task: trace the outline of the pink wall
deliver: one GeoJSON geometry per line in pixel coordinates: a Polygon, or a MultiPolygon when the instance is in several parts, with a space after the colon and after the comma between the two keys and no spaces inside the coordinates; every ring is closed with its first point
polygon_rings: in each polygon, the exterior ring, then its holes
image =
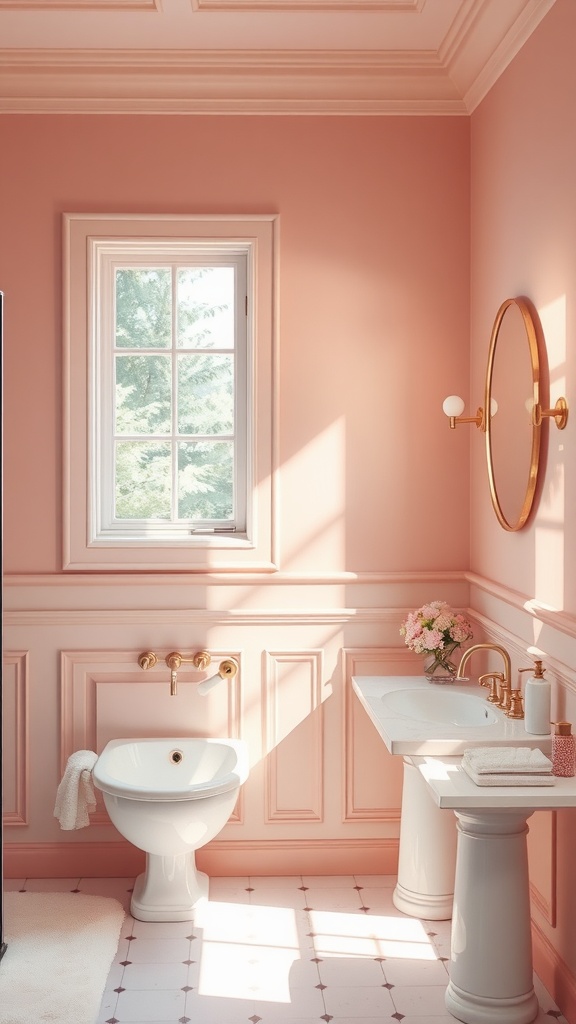
{"type": "MultiPolygon", "coordinates": [[[[576,134],[574,130],[576,6],[572,0],[559,0],[471,118],[471,358],[473,395],[482,395],[482,380],[491,325],[500,303],[509,296],[527,295],[539,311],[548,350],[552,403],[563,393],[571,407],[569,424],[561,434],[552,426],[545,447],[547,463],[540,503],[528,527],[516,535],[500,529],[489,503],[483,445],[472,443],[471,532],[471,568],[507,596],[498,609],[498,627],[523,639],[525,651],[535,645],[563,685],[556,689],[556,710],[573,722],[576,714],[576,688],[574,679],[576,626],[576,348],[576,134]],[[545,616],[520,614],[523,605],[532,608],[545,606],[545,616]]],[[[576,811],[558,813],[555,888],[558,920],[535,913],[539,936],[537,965],[571,1020],[576,1016],[576,893],[574,885],[574,848],[576,841],[576,811]]],[[[476,595],[480,608],[486,596],[476,595]]]]}
{"type": "Polygon", "coordinates": [[[573,129],[576,70],[570,44],[576,30],[576,5],[570,0],[559,0],[472,117],[471,155],[472,243],[471,302],[473,393],[481,395],[481,378],[492,321],[501,302],[509,296],[526,294],[537,308],[544,330],[550,367],[550,386],[553,399],[563,393],[574,410],[563,434],[551,427],[547,469],[541,503],[529,527],[513,537],[500,530],[487,497],[482,445],[475,446],[472,510],[472,568],[495,580],[572,615],[576,614],[576,576],[568,567],[576,565],[576,464],[573,451],[576,434],[576,347],[574,340],[576,325],[576,205],[576,134],[573,129]]]}
{"type": "Polygon", "coordinates": [[[58,572],[61,565],[60,519],[61,455],[61,213],[66,212],[280,212],[280,371],[281,569],[295,571],[386,571],[465,568],[468,560],[466,463],[468,438],[451,436],[448,463],[450,487],[445,484],[448,437],[440,402],[447,391],[465,392],[468,369],[468,123],[464,119],[389,118],[11,116],[0,118],[3,152],[11,155],[0,168],[1,225],[0,281],[6,297],[6,442],[5,571],[23,573],[58,572]],[[422,496],[433,493],[423,530],[422,496]],[[452,486],[460,491],[457,504],[449,498],[452,486]]]}

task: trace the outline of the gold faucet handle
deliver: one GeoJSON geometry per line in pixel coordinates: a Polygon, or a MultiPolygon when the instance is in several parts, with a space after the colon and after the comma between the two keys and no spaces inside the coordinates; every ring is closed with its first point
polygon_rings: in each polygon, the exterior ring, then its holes
{"type": "Polygon", "coordinates": [[[498,689],[498,683],[502,683],[504,676],[500,673],[487,673],[479,676],[479,684],[491,688],[487,700],[488,702],[496,704],[500,703],[500,697],[498,689]]]}
{"type": "Polygon", "coordinates": [[[143,670],[147,670],[154,667],[157,663],[157,655],[153,652],[144,652],[139,655],[138,660],[138,664],[143,670]]]}
{"type": "Polygon", "coordinates": [[[167,655],[165,660],[168,667],[172,670],[177,671],[181,666],[183,659],[179,652],[172,652],[167,655]]]}
{"type": "Polygon", "coordinates": [[[508,718],[515,719],[524,719],[523,699],[519,689],[511,690],[510,697],[510,705],[509,709],[506,713],[508,718]]]}

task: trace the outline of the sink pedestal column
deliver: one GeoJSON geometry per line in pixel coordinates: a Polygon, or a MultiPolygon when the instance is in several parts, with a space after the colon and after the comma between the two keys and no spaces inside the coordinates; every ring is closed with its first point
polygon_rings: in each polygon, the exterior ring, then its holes
{"type": "Polygon", "coordinates": [[[398,881],[393,893],[393,901],[397,909],[410,916],[432,920],[447,920],[452,916],[457,838],[456,822],[453,813],[439,808],[435,803],[427,785],[418,769],[405,757],[404,770],[400,835],[398,881]]]}
{"type": "Polygon", "coordinates": [[[531,809],[455,811],[458,822],[458,841],[452,933],[450,979],[446,994],[446,1008],[459,1020],[472,1024],[529,1024],[538,1016],[539,1009],[533,986],[528,870],[526,839],[531,809]]]}

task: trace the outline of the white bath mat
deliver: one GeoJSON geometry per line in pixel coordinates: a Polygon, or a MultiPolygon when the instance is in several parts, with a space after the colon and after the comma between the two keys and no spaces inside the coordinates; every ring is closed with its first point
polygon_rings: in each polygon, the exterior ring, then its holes
{"type": "Polygon", "coordinates": [[[109,970],[117,950],[124,913],[121,903],[113,899],[76,893],[29,893],[9,892],[4,894],[4,931],[8,948],[0,963],[0,1024],[42,1024],[47,1021],[56,1024],[94,1024],[97,1018],[109,970]]]}

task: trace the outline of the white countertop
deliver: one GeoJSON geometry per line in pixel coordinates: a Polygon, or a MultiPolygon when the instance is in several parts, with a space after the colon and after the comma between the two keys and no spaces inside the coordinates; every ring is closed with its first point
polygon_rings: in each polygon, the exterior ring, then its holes
{"type": "Polygon", "coordinates": [[[553,786],[477,786],[461,767],[461,759],[457,757],[439,757],[415,756],[410,759],[426,781],[437,805],[441,808],[456,810],[485,809],[503,810],[526,809],[553,809],[576,807],[576,778],[555,777],[553,786]]]}
{"type": "Polygon", "coordinates": [[[456,755],[471,747],[486,746],[523,746],[540,749],[550,757],[552,740],[551,736],[533,736],[526,733],[523,720],[513,720],[506,717],[504,713],[490,704],[497,718],[497,723],[475,727],[423,721],[391,712],[384,704],[381,698],[393,690],[412,688],[424,688],[435,691],[449,690],[454,693],[470,694],[485,700],[488,691],[472,682],[442,685],[430,683],[424,676],[353,676],[352,686],[363,707],[378,731],[390,753],[402,755],[456,755]]]}

